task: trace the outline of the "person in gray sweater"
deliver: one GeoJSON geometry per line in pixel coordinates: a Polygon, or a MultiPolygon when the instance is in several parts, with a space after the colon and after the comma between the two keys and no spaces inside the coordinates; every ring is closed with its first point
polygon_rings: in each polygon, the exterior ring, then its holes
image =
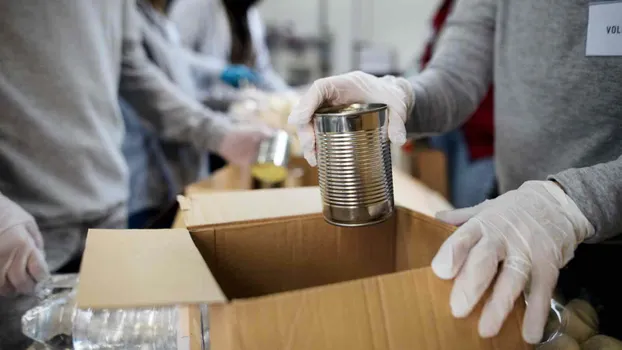
{"type": "Polygon", "coordinates": [[[324,104],[338,105],[359,102],[385,102],[389,107],[388,134],[393,143],[404,144],[408,132],[418,135],[441,133],[459,127],[481,102],[494,76],[495,88],[495,160],[500,196],[473,207],[438,214],[438,218],[460,227],[443,245],[432,262],[433,271],[442,279],[455,279],[450,301],[452,312],[457,318],[468,315],[494,280],[493,292],[484,307],[479,324],[480,335],[487,337],[497,334],[518,297],[525,291],[528,304],[523,324],[523,337],[527,342],[536,343],[541,340],[552,296],[561,270],[573,269],[586,288],[594,288],[596,297],[612,317],[601,317],[601,330],[620,333],[619,323],[621,290],[610,283],[620,264],[619,235],[622,231],[622,69],[621,2],[576,0],[557,2],[529,0],[460,0],[456,5],[439,42],[433,59],[423,72],[409,79],[390,77],[378,78],[358,72],[317,80],[290,115],[290,122],[299,125],[299,135],[309,163],[315,164],[313,129],[309,126],[315,109],[324,104]]]}
{"type": "Polygon", "coordinates": [[[33,0],[0,2],[0,125],[0,349],[24,349],[29,342],[21,335],[20,318],[24,311],[35,304],[35,299],[24,295],[32,292],[35,285],[45,279],[49,271],[62,271],[67,263],[81,256],[87,228],[124,228],[127,220],[128,172],[121,150],[125,127],[117,103],[120,95],[166,139],[190,143],[200,151],[218,153],[231,163],[248,164],[256,154],[257,145],[269,133],[255,127],[235,125],[226,117],[207,109],[180,91],[146,59],[140,40],[141,36],[134,0],[78,1],[57,1],[33,0]]]}

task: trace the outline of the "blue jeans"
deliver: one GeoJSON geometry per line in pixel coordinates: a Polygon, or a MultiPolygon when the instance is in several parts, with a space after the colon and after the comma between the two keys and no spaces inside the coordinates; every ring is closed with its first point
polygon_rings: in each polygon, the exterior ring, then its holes
{"type": "Polygon", "coordinates": [[[461,208],[473,206],[484,201],[492,190],[495,183],[495,176],[494,163],[492,157],[480,159],[473,161],[470,158],[469,150],[463,133],[460,129],[448,133],[430,138],[430,146],[443,152],[447,159],[448,173],[450,192],[450,200],[453,206],[457,208],[461,208]]]}

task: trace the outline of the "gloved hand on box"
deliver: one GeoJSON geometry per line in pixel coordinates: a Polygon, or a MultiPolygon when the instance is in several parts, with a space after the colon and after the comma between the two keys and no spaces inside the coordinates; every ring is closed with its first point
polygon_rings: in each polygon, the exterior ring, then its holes
{"type": "Polygon", "coordinates": [[[518,297],[527,289],[527,307],[523,324],[523,338],[530,343],[538,343],[541,339],[550,308],[550,303],[560,270],[572,259],[576,248],[580,243],[594,234],[594,228],[573,201],[554,181],[528,181],[516,190],[508,192],[493,200],[486,201],[476,206],[437,214],[438,219],[454,225],[461,225],[442,246],[432,262],[432,268],[437,276],[444,279],[455,279],[450,301],[452,312],[456,317],[465,317],[470,313],[496,277],[492,294],[484,307],[479,323],[479,334],[487,338],[497,334],[518,297]]]}

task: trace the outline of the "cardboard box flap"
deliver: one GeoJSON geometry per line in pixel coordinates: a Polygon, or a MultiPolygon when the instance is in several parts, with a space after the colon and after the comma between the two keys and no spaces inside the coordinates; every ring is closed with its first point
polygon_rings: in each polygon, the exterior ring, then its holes
{"type": "Polygon", "coordinates": [[[307,289],[301,292],[285,293],[244,300],[235,300],[229,304],[216,306],[210,309],[210,318],[224,322],[210,322],[210,345],[215,349],[241,350],[251,348],[246,344],[252,344],[254,349],[346,349],[369,350],[433,349],[443,350],[466,349],[495,350],[520,350],[532,348],[521,340],[520,326],[525,304],[519,302],[506,320],[499,334],[492,338],[481,338],[477,333],[477,324],[484,302],[480,302],[474,311],[468,317],[461,319],[454,318],[450,312],[449,298],[452,282],[438,279],[428,267],[391,274],[307,289]]]}
{"type": "MultiPolygon", "coordinates": [[[[322,202],[318,186],[297,188],[271,189],[228,192],[214,192],[178,196],[180,208],[183,213],[186,226],[190,228],[202,226],[245,221],[312,214],[322,212],[322,202]]],[[[452,209],[451,205],[438,193],[429,189],[412,177],[397,170],[393,170],[395,205],[431,216],[439,211],[452,209]]]]}
{"type": "Polygon", "coordinates": [[[77,300],[78,307],[99,309],[110,308],[126,308],[160,306],[187,304],[225,302],[226,298],[194,244],[188,231],[183,229],[147,230],[105,230],[91,229],[88,233],[84,255],[81,266],[77,300]]]}
{"type": "Polygon", "coordinates": [[[232,222],[248,221],[268,218],[298,216],[322,212],[322,203],[318,187],[300,187],[302,188],[272,189],[229,192],[217,192],[197,194],[186,197],[178,196],[180,208],[184,214],[185,223],[187,227],[195,227],[208,224],[213,225],[232,222]]]}

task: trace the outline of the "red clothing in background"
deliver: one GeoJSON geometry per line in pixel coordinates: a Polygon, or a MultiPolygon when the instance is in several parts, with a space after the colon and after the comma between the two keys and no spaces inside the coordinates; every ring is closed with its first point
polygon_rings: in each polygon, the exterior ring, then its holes
{"type": "MultiPolygon", "coordinates": [[[[493,104],[493,90],[491,86],[487,95],[478,108],[462,127],[472,160],[490,157],[493,155],[494,138],[494,130],[493,115],[494,111],[493,104]]],[[[432,57],[435,43],[446,20],[453,6],[454,0],[444,0],[432,20],[433,32],[432,36],[427,44],[423,55],[421,59],[421,65],[423,69],[432,57]]]]}

